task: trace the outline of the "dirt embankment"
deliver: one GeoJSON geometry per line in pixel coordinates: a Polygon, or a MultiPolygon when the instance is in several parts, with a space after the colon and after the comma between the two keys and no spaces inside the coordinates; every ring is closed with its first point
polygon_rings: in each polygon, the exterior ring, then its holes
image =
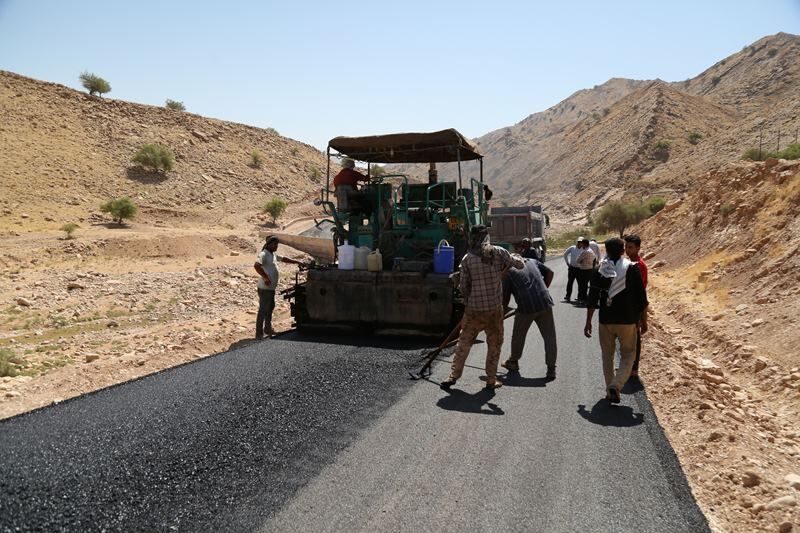
{"type": "Polygon", "coordinates": [[[800,526],[800,360],[797,354],[800,280],[800,162],[770,160],[765,163],[736,163],[698,177],[695,189],[682,202],[673,204],[640,228],[652,273],[650,295],[653,304],[655,328],[645,341],[642,375],[657,414],[679,456],[700,505],[717,531],[787,531],[800,526]]]}

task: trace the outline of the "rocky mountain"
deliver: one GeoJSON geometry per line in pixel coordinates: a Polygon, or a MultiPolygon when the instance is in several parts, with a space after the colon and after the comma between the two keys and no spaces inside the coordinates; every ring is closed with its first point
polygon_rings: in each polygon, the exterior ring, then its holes
{"type": "MultiPolygon", "coordinates": [[[[609,200],[627,196],[643,197],[654,194],[677,196],[684,194],[695,176],[739,157],[747,149],[759,145],[759,137],[769,149],[792,142],[800,124],[800,36],[781,33],[762,39],[721,61],[695,77],[681,82],[641,81],[615,78],[591,89],[579,91],[550,109],[529,116],[515,125],[488,133],[475,140],[485,156],[483,176],[496,193],[496,201],[513,204],[541,203],[560,219],[577,222],[584,220],[587,213],[609,200]]],[[[401,170],[424,177],[424,169],[405,167],[401,170]]],[[[454,178],[453,170],[445,168],[439,171],[442,179],[454,178]]]]}
{"type": "Polygon", "coordinates": [[[312,146],[280,136],[277,132],[163,108],[92,96],[56,84],[43,82],[0,70],[0,142],[7,157],[0,158],[1,207],[0,227],[13,227],[22,213],[43,223],[55,213],[63,220],[78,220],[110,198],[125,195],[133,198],[140,206],[140,219],[172,219],[218,224],[230,217],[254,212],[269,198],[275,196],[291,202],[307,198],[319,188],[325,157],[312,146]],[[176,170],[166,173],[148,172],[130,161],[134,154],[144,143],[162,143],[171,148],[176,158],[176,170]],[[261,153],[263,162],[260,168],[250,166],[253,149],[261,153]]]}

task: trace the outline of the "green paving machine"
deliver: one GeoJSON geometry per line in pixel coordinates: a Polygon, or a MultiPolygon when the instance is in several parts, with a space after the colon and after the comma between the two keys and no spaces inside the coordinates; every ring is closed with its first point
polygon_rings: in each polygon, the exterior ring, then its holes
{"type": "Polygon", "coordinates": [[[362,332],[423,334],[440,336],[451,331],[463,315],[463,302],[457,288],[457,269],[467,247],[469,230],[473,225],[486,224],[488,207],[485,197],[482,157],[475,145],[454,129],[428,133],[406,133],[361,137],[336,137],[329,142],[327,180],[319,199],[315,201],[329,218],[324,221],[330,224],[338,261],[311,267],[303,280],[299,275],[285,296],[291,301],[291,312],[297,328],[351,328],[362,332]],[[347,194],[347,209],[337,203],[336,191],[332,188],[331,161],[336,158],[348,158],[366,164],[364,186],[347,194]],[[420,183],[411,182],[406,174],[389,174],[382,172],[385,164],[429,164],[428,181],[420,183]],[[439,181],[437,164],[456,164],[458,181],[439,181]],[[353,251],[358,254],[370,253],[368,269],[350,262],[353,251]],[[468,169],[474,177],[465,177],[468,169]]]}

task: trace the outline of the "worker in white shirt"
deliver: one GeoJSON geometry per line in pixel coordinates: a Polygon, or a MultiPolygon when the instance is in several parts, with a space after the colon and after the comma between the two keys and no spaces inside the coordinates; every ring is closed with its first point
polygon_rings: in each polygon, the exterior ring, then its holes
{"type": "Polygon", "coordinates": [[[579,237],[576,242],[576,244],[566,249],[563,256],[568,268],[568,277],[566,289],[565,301],[568,302],[571,300],[573,282],[577,280],[579,272],[577,260],[583,251],[583,237],[579,237]]]}

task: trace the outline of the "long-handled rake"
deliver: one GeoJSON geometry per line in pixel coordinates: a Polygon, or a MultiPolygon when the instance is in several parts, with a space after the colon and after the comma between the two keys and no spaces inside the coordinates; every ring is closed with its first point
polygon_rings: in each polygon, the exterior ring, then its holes
{"type": "Polygon", "coordinates": [[[411,371],[408,372],[410,376],[413,380],[419,380],[431,374],[430,368],[433,362],[436,358],[444,349],[457,343],[457,338],[460,332],[463,321],[463,319],[461,320],[440,344],[437,348],[423,355],[425,362],[421,369],[415,373],[411,371]]]}
{"type": "MultiPolygon", "coordinates": [[[[458,338],[463,322],[463,318],[442,342],[438,347],[424,355],[425,362],[421,369],[417,372],[408,371],[412,380],[419,380],[431,375],[431,367],[433,362],[444,349],[454,345],[458,342],[458,338]]],[[[516,313],[516,309],[511,309],[504,315],[503,320],[507,319],[516,313]]]]}

